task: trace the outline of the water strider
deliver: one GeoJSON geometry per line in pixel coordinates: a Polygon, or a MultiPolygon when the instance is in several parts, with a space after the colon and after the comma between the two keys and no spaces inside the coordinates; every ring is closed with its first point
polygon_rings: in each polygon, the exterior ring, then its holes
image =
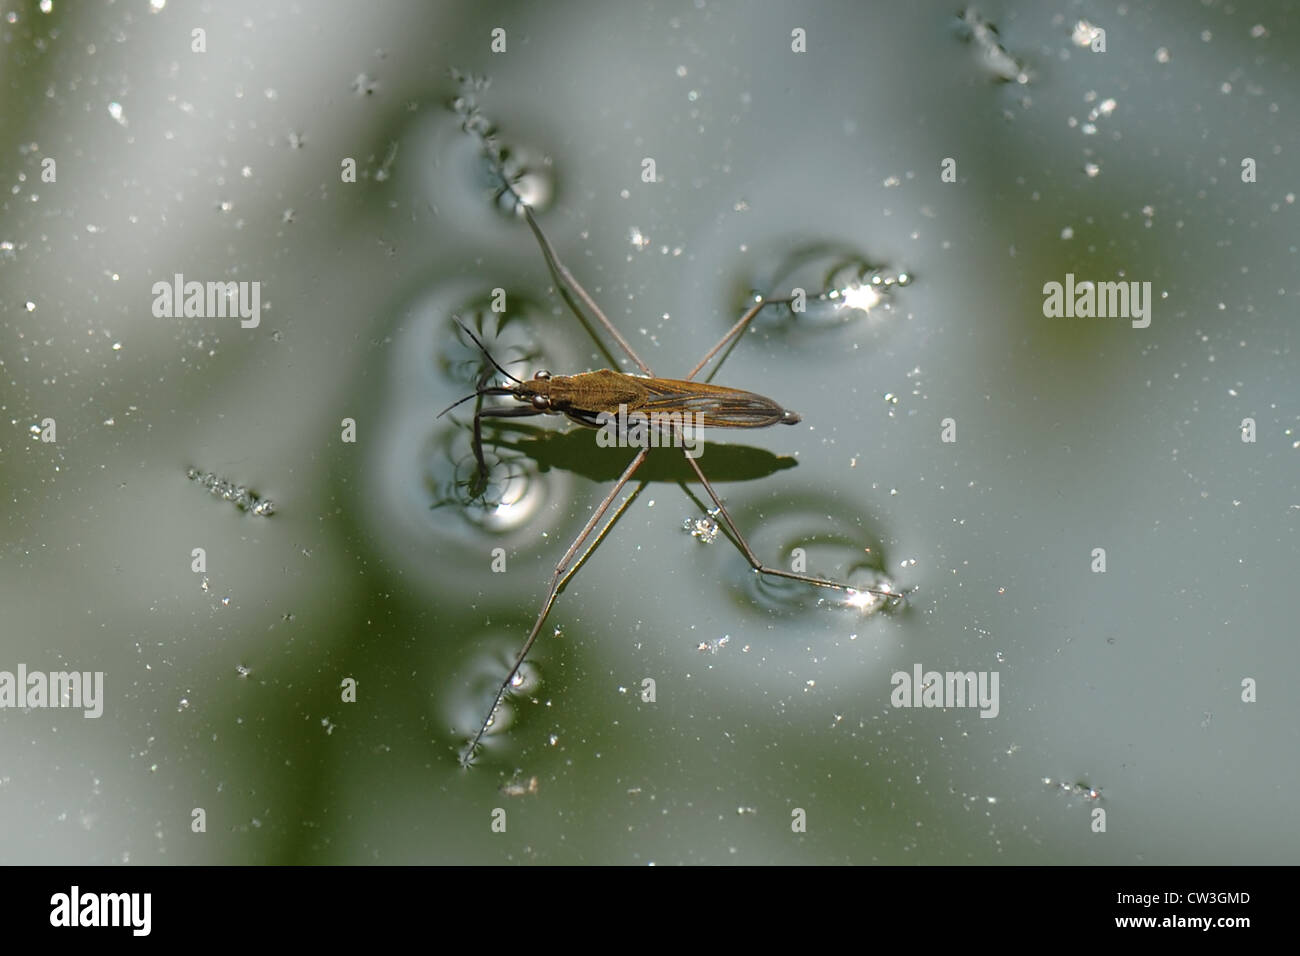
{"type": "MultiPolygon", "coordinates": [[[[525,407],[480,407],[475,411],[473,450],[478,468],[471,485],[471,497],[477,497],[487,486],[487,468],[482,449],[481,420],[486,417],[526,417],[547,414],[564,415],[580,425],[603,428],[617,421],[625,426],[629,418],[657,430],[710,427],[750,428],[801,422],[801,417],[766,397],[751,392],[700,382],[633,375],[604,369],[567,376],[554,376],[548,371],[538,371],[532,380],[520,381],[500,366],[470,329],[460,326],[493,366],[514,384],[482,387],[440,412],[437,418],[466,401],[482,396],[511,395],[525,407]]],[[[662,446],[687,447],[685,439],[678,435],[664,438],[662,446]]],[[[657,434],[643,436],[649,447],[662,447],[657,434]]]]}
{"type": "MultiPolygon", "coordinates": [[[[691,416],[701,427],[762,427],[800,422],[800,416],[766,397],[754,393],[693,381],[706,365],[743,332],[764,307],[784,301],[760,297],[682,379],[659,379],[628,343],[560,259],[541,228],[531,207],[520,195],[505,168],[502,152],[477,110],[464,127],[478,136],[494,175],[501,183],[500,199],[508,199],[514,212],[524,218],[534,235],[562,298],[580,321],[587,324],[579,304],[589,312],[643,374],[639,375],[603,370],[562,377],[539,371],[531,381],[517,379],[500,366],[468,328],[461,326],[493,365],[512,384],[480,385],[475,392],[449,406],[440,415],[468,400],[489,396],[513,396],[521,405],[478,407],[474,417],[474,452],[477,468],[470,495],[477,498],[487,487],[487,469],[482,450],[481,421],[484,417],[522,417],[546,414],[563,415],[584,426],[597,426],[623,406],[643,413],[668,415],[668,426],[680,440],[683,426],[672,419],[671,415],[691,416]]],[[[555,567],[535,622],[499,687],[482,723],[461,754],[461,763],[470,763],[550,612],[561,589],[622,514],[631,497],[624,501],[578,560],[574,560],[620,492],[644,462],[650,449],[642,446],[596,509],[555,567]]],[[[695,459],[688,451],[684,457],[710,497],[727,532],[756,572],[843,592],[851,596],[870,595],[889,606],[904,600],[905,592],[851,585],[765,565],[755,555],[695,459]]]]}

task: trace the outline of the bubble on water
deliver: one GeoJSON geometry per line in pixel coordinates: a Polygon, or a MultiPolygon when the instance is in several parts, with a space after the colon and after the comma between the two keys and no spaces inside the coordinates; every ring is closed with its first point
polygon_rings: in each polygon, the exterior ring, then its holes
{"type": "Polygon", "coordinates": [[[110,116],[123,127],[127,126],[127,123],[122,105],[114,100],[107,105],[107,109],[110,116]]]}
{"type": "Polygon", "coordinates": [[[190,465],[186,470],[187,478],[200,484],[215,496],[232,503],[241,510],[260,516],[268,516],[274,512],[274,504],[268,499],[264,499],[244,486],[238,485],[211,472],[205,473],[190,465]]]}
{"type": "Polygon", "coordinates": [[[514,797],[536,794],[539,789],[539,778],[534,775],[525,781],[521,779],[517,770],[515,777],[501,786],[500,791],[503,795],[514,797]]]}
{"type": "Polygon", "coordinates": [[[1066,780],[1054,780],[1049,777],[1043,777],[1041,783],[1061,794],[1082,799],[1091,802],[1102,800],[1102,789],[1091,785],[1086,782],[1078,781],[1072,783],[1066,780]]]}
{"type": "Polygon", "coordinates": [[[1081,19],[1076,22],[1070,38],[1075,45],[1082,48],[1089,48],[1092,44],[1103,32],[1100,28],[1095,26],[1085,19],[1081,19]]]}
{"type": "Polygon", "coordinates": [[[718,536],[720,529],[719,523],[716,519],[717,511],[712,509],[706,516],[684,518],[683,529],[703,544],[711,544],[718,536]]]}
{"type": "Polygon", "coordinates": [[[729,644],[731,639],[729,634],[728,634],[714,640],[700,642],[697,646],[697,651],[709,653],[715,655],[729,644]]]}
{"type": "Polygon", "coordinates": [[[1003,45],[995,25],[986,19],[973,7],[967,7],[959,17],[965,33],[965,38],[975,47],[980,64],[989,72],[994,80],[1025,85],[1029,83],[1028,71],[1003,45]]]}
{"type": "Polygon", "coordinates": [[[374,94],[379,89],[379,82],[362,71],[353,80],[351,84],[351,89],[353,93],[359,96],[369,96],[374,94]]]}

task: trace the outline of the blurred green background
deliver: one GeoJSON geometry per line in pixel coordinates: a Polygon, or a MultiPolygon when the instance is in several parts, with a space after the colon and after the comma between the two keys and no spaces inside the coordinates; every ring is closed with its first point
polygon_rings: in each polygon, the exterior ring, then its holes
{"type": "MultiPolygon", "coordinates": [[[[105,716],[62,710],[0,710],[0,861],[106,863],[1295,863],[1299,657],[1291,598],[1297,560],[1297,146],[1297,5],[988,3],[961,22],[952,3],[809,3],[792,10],[737,3],[86,4],[14,4],[0,23],[0,151],[7,188],[0,206],[0,502],[0,668],[104,670],[105,716]],[[778,563],[805,546],[810,570],[834,576],[876,559],[896,585],[917,588],[907,613],[871,616],[759,581],[725,539],[703,546],[681,527],[701,508],[662,466],[563,595],[533,656],[531,686],[470,771],[455,760],[531,621],[552,567],[630,454],[591,449],[581,469],[528,467],[519,505],[491,514],[453,501],[465,465],[467,416],[433,417],[472,387],[474,354],[456,339],[450,315],[481,316],[495,287],[511,304],[494,352],[564,373],[609,364],[558,301],[528,229],[499,212],[475,141],[458,126],[450,67],[491,78],[475,99],[515,155],[551,187],[539,217],[573,270],[659,374],[681,376],[793,255],[813,249],[808,275],[844,256],[914,278],[878,308],[796,320],[765,314],[715,380],[770,395],[804,415],[799,427],[716,435],[701,460],[760,556],[778,563]],[[261,283],[262,323],[153,317],[151,287],[174,275],[261,283]],[[1152,283],[1153,323],[1043,317],[1043,287],[1066,277],[1152,283]],[[1000,713],[890,707],[891,673],[928,669],[999,672],[1000,713]],[[274,500],[271,518],[248,515],[185,478],[194,465],[274,500]],[[1105,53],[1078,45],[1080,19],[1106,30],[1105,53]],[[54,444],[31,434],[45,417],[58,422],[54,444]],[[1245,678],[1259,681],[1258,703],[1240,701],[1245,678]],[[206,810],[207,833],[190,832],[193,808],[206,810]]],[[[560,422],[528,420],[490,433],[553,464],[560,422]]]]}

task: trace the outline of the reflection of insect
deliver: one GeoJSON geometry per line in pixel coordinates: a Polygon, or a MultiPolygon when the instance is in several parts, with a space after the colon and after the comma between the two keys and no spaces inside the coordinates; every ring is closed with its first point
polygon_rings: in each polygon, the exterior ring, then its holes
{"type": "MultiPolygon", "coordinates": [[[[478,408],[474,417],[474,452],[478,469],[471,486],[472,498],[482,494],[487,484],[487,470],[481,446],[481,419],[485,417],[517,417],[560,413],[581,424],[595,426],[601,414],[613,414],[620,404],[647,414],[691,414],[699,424],[716,427],[763,427],[778,423],[795,424],[800,416],[757,394],[693,381],[696,375],[748,326],[763,308],[776,300],[758,299],[681,380],[656,378],[648,365],[636,353],[565,266],[540,227],[530,206],[516,192],[491,141],[484,138],[485,152],[504,191],[532,230],[562,297],[583,324],[582,304],[642,372],[644,377],[603,370],[562,377],[539,371],[531,381],[517,380],[496,363],[468,329],[464,329],[502,375],[513,384],[481,386],[472,394],[450,406],[485,396],[512,396],[525,405],[478,408]]],[[[562,587],[617,520],[631,498],[618,508],[579,560],[574,560],[623,488],[646,459],[649,449],[642,446],[554,568],[552,577],[533,626],[498,689],[486,717],[462,753],[462,763],[469,763],[534,643],[562,587]]],[[[756,572],[848,593],[856,606],[867,606],[861,595],[873,595],[884,606],[903,601],[903,593],[885,589],[860,587],[764,565],[752,551],[693,456],[685,458],[712,500],[726,530],[756,572]]],[[[669,424],[679,444],[683,444],[680,424],[669,424]]]]}

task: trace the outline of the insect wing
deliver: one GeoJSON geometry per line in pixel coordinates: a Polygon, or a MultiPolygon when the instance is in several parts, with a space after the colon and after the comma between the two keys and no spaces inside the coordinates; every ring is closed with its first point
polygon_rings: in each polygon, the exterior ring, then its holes
{"type": "Polygon", "coordinates": [[[763,427],[781,422],[786,413],[782,407],[767,397],[745,391],[695,382],[658,378],[639,380],[648,395],[638,410],[647,414],[666,414],[679,413],[695,415],[700,425],[716,427],[763,427]]]}

